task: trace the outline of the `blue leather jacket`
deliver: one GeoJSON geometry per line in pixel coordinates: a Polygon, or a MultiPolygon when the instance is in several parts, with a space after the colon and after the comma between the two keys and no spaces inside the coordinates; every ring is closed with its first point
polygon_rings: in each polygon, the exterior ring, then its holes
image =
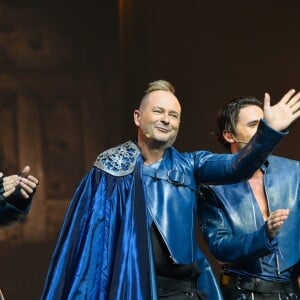
{"type": "Polygon", "coordinates": [[[274,131],[261,121],[257,134],[255,135],[253,143],[249,143],[242,151],[235,155],[229,154],[216,154],[206,151],[199,151],[187,153],[179,153],[173,148],[167,149],[161,161],[148,167],[144,167],[143,172],[146,191],[149,196],[147,205],[154,221],[169,249],[171,256],[175,263],[186,264],[193,262],[195,260],[196,246],[194,236],[195,229],[194,226],[196,216],[197,206],[196,198],[197,196],[197,188],[200,183],[227,184],[249,178],[263,163],[267,157],[269,152],[274,145],[276,138],[278,142],[283,134],[274,131]]]}
{"type": "Polygon", "coordinates": [[[275,253],[277,257],[276,260],[277,274],[289,269],[296,265],[299,261],[300,257],[300,192],[299,188],[300,176],[300,166],[298,161],[275,156],[270,156],[263,166],[265,191],[270,212],[282,208],[286,208],[290,209],[290,214],[274,240],[270,242],[266,234],[266,225],[248,182],[244,182],[228,185],[206,186],[201,186],[200,191],[202,201],[199,200],[201,225],[204,236],[212,253],[219,261],[232,263],[230,268],[259,275],[262,271],[262,257],[271,253],[275,253]]]}
{"type": "MultiPolygon", "coordinates": [[[[200,183],[226,183],[237,182],[243,179],[249,178],[252,174],[266,159],[269,151],[273,148],[275,140],[279,141],[283,134],[274,131],[270,128],[262,121],[252,143],[249,143],[238,155],[219,154],[215,154],[205,151],[199,151],[188,153],[180,153],[173,148],[167,149],[161,161],[150,166],[143,166],[143,178],[147,199],[147,207],[152,220],[158,229],[169,251],[172,260],[177,264],[187,264],[204,260],[203,255],[196,244],[195,231],[195,227],[197,215],[197,188],[200,183]]],[[[203,263],[200,267],[201,275],[198,284],[198,288],[210,294],[209,299],[218,299],[222,296],[214,294],[212,287],[213,277],[212,272],[209,266],[203,269],[203,263]],[[209,272],[211,273],[211,279],[206,278],[209,272]]]]}

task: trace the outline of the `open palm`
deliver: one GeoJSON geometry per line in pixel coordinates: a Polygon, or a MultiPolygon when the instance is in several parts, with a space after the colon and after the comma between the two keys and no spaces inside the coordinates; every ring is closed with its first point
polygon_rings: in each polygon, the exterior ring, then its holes
{"type": "Polygon", "coordinates": [[[264,104],[264,118],[268,125],[274,129],[280,131],[287,129],[296,119],[300,117],[300,92],[297,92],[293,89],[288,91],[278,103],[272,106],[270,104],[270,95],[267,93],[265,93],[264,104]]]}

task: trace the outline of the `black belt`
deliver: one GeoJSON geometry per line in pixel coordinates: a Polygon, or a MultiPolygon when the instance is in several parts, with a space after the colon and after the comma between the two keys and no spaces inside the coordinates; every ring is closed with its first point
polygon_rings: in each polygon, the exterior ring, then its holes
{"type": "Polygon", "coordinates": [[[167,277],[157,276],[157,280],[158,288],[166,289],[171,290],[186,292],[190,292],[192,290],[196,288],[196,281],[191,279],[192,280],[186,280],[172,279],[167,277]]]}
{"type": "Polygon", "coordinates": [[[259,293],[291,293],[297,290],[297,284],[296,280],[286,281],[269,281],[258,278],[251,277],[247,277],[236,275],[230,274],[222,274],[222,285],[224,285],[232,283],[236,285],[237,289],[249,291],[259,293]]]}

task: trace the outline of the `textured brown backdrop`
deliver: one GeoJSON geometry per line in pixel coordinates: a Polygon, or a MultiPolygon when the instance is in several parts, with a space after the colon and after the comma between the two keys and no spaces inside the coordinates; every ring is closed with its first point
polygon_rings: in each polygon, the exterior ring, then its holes
{"type": "MultiPolygon", "coordinates": [[[[7,173],[17,172],[24,164],[30,164],[33,172],[40,178],[41,183],[29,215],[22,223],[0,231],[0,250],[1,262],[0,285],[8,300],[29,299],[39,299],[49,260],[67,206],[80,179],[88,170],[99,152],[135,136],[132,114],[147,83],[153,80],[163,78],[173,82],[183,106],[183,121],[176,146],[182,151],[200,149],[223,151],[210,134],[214,127],[214,117],[219,106],[231,97],[243,94],[252,95],[262,98],[265,91],[270,93],[275,102],[290,88],[299,89],[300,59],[299,1],[229,1],[171,0],[67,1],[63,0],[0,1],[0,169],[7,173]]],[[[292,132],[277,149],[275,153],[299,160],[299,121],[292,132]]]]}

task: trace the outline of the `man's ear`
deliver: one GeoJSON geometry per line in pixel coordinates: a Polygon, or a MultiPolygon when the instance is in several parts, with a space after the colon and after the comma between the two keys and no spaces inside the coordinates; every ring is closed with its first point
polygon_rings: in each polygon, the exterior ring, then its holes
{"type": "Polygon", "coordinates": [[[233,139],[233,134],[231,132],[224,130],[223,132],[223,136],[225,140],[229,143],[231,143],[235,142],[234,137],[233,139]]]}
{"type": "Polygon", "coordinates": [[[140,110],[136,109],[134,111],[134,122],[138,127],[140,124],[140,120],[141,114],[140,110]]]}

